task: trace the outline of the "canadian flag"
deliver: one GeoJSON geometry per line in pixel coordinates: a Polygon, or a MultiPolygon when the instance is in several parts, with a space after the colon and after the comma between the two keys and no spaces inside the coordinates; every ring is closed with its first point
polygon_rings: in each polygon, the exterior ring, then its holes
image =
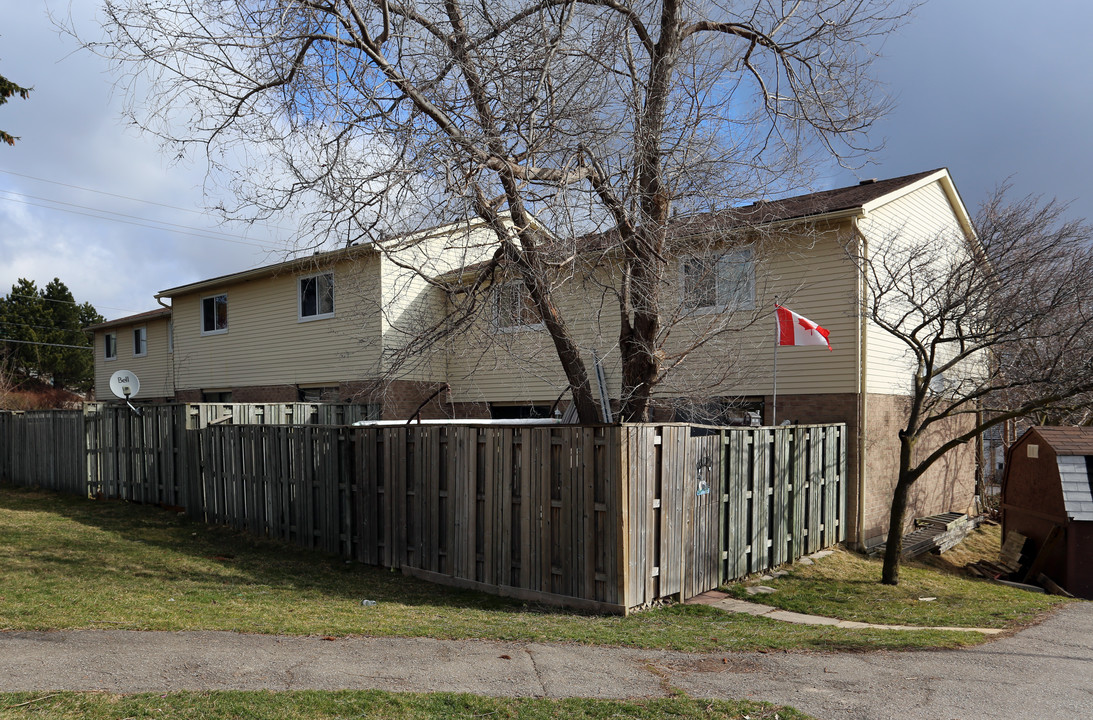
{"type": "Polygon", "coordinates": [[[784,307],[777,305],[776,310],[778,325],[778,345],[825,345],[832,350],[829,340],[829,331],[804,317],[784,307]]]}

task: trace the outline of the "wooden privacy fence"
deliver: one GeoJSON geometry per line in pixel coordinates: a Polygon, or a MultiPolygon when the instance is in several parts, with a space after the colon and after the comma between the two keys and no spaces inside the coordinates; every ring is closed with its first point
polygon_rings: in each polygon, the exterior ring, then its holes
{"type": "Polygon", "coordinates": [[[81,411],[60,411],[0,412],[0,483],[38,487],[68,493],[86,494],[87,458],[83,417],[81,411]]]}
{"type": "Polygon", "coordinates": [[[665,597],[690,597],[747,574],[765,570],[845,539],[845,425],[715,429],[683,425],[535,426],[416,425],[378,428],[209,427],[198,433],[204,518],[440,582],[516,597],[621,613],[665,597]]]}
{"type": "MultiPolygon", "coordinates": [[[[148,408],[140,418],[123,407],[89,407],[88,412],[0,415],[0,481],[179,507],[192,517],[391,568],[434,581],[532,600],[621,613],[666,597],[688,598],[732,579],[780,565],[845,539],[845,425],[766,428],[714,428],[686,425],[572,426],[424,425],[369,427],[227,423],[286,417],[284,411],[183,405],[148,408]]],[[[293,416],[322,419],[322,413],[292,408],[293,416]]]]}

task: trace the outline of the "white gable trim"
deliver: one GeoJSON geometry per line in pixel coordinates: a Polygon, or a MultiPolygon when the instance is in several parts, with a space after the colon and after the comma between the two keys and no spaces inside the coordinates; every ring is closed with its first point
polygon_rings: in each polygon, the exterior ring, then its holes
{"type": "Polygon", "coordinates": [[[966,237],[970,241],[974,240],[976,236],[971,218],[947,169],[943,168],[915,182],[908,184],[863,205],[861,209],[862,214],[866,215],[887,204],[912,193],[935,182],[939,183],[951,206],[954,214],[966,237]]]}

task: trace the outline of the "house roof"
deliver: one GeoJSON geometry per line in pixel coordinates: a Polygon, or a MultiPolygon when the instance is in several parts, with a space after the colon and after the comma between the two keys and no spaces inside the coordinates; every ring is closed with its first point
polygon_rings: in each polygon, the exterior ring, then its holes
{"type": "Polygon", "coordinates": [[[775,200],[763,200],[744,206],[681,218],[680,222],[684,229],[694,225],[696,231],[703,231],[711,223],[717,228],[728,227],[736,228],[812,218],[850,211],[860,211],[873,202],[899,190],[906,188],[939,173],[948,173],[942,168],[883,180],[866,180],[855,185],[775,200]]]}
{"type": "MultiPolygon", "coordinates": [[[[866,180],[850,186],[774,200],[763,200],[747,205],[720,210],[679,216],[672,219],[669,234],[676,240],[745,228],[849,216],[861,215],[880,201],[887,202],[893,194],[914,189],[917,185],[944,179],[956,207],[957,214],[966,231],[970,231],[970,221],[945,167],[883,180],[866,180]]],[[[618,236],[616,229],[584,236],[579,240],[583,251],[603,249],[612,245],[618,236]]],[[[474,273],[486,266],[486,261],[441,275],[441,279],[455,280],[474,273]]]]}
{"type": "Polygon", "coordinates": [[[86,329],[92,331],[103,330],[120,326],[137,324],[164,317],[170,317],[172,313],[171,308],[161,308],[158,309],[119,318],[102,323],[90,326],[86,329]]]}
{"type": "Polygon", "coordinates": [[[220,276],[160,291],[155,298],[179,296],[232,284],[272,276],[287,272],[294,272],[302,269],[328,265],[361,254],[376,252],[371,242],[327,252],[317,252],[311,255],[278,263],[220,276]]]}

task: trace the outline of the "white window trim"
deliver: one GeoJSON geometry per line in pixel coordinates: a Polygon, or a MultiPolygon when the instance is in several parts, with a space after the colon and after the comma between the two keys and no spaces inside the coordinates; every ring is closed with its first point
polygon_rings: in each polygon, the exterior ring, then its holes
{"type": "Polygon", "coordinates": [[[328,313],[318,313],[306,317],[303,313],[303,304],[302,281],[321,276],[330,275],[330,282],[336,296],[336,287],[334,273],[333,271],[326,271],[309,275],[299,276],[296,281],[297,297],[298,322],[309,322],[327,319],[335,317],[337,306],[336,297],[333,299],[334,306],[334,310],[328,313]]]}
{"type": "Polygon", "coordinates": [[[132,328],[133,348],[133,357],[146,357],[148,353],[148,339],[147,326],[138,326],[132,328]],[[142,333],[143,338],[144,352],[137,352],[136,334],[138,331],[142,333]]]}
{"type": "Polygon", "coordinates": [[[104,352],[104,361],[114,361],[118,359],[117,346],[117,334],[115,330],[114,332],[108,332],[104,333],[104,344],[103,348],[104,352]],[[106,338],[111,336],[113,339],[114,355],[108,355],[106,345],[107,347],[106,338]]]}
{"type": "MultiPolygon", "coordinates": [[[[751,248],[742,248],[721,253],[715,258],[717,263],[727,260],[731,262],[749,263],[749,295],[743,303],[737,304],[721,303],[713,305],[697,306],[688,306],[686,294],[686,275],[684,267],[686,262],[693,259],[708,260],[715,259],[703,255],[692,255],[680,256],[678,267],[679,298],[684,314],[691,315],[719,314],[732,311],[750,311],[756,309],[756,272],[754,252],[751,248]],[[742,259],[733,261],[734,256],[742,259]]],[[[716,283],[716,275],[712,280],[716,283]]]]}
{"type": "Polygon", "coordinates": [[[205,330],[204,317],[204,302],[209,299],[214,299],[221,296],[225,298],[227,304],[228,292],[222,292],[202,297],[199,306],[199,324],[202,336],[207,336],[223,334],[227,333],[230,325],[230,320],[227,326],[222,329],[205,330]]]}
{"type": "MultiPolygon", "coordinates": [[[[494,297],[493,318],[493,324],[495,329],[501,333],[512,333],[541,331],[545,329],[545,325],[541,320],[536,323],[528,324],[502,325],[500,304],[502,296],[500,292],[494,297]]],[[[521,280],[514,280],[499,284],[498,289],[501,290],[510,286],[519,285],[522,289],[527,290],[521,280]]]]}

